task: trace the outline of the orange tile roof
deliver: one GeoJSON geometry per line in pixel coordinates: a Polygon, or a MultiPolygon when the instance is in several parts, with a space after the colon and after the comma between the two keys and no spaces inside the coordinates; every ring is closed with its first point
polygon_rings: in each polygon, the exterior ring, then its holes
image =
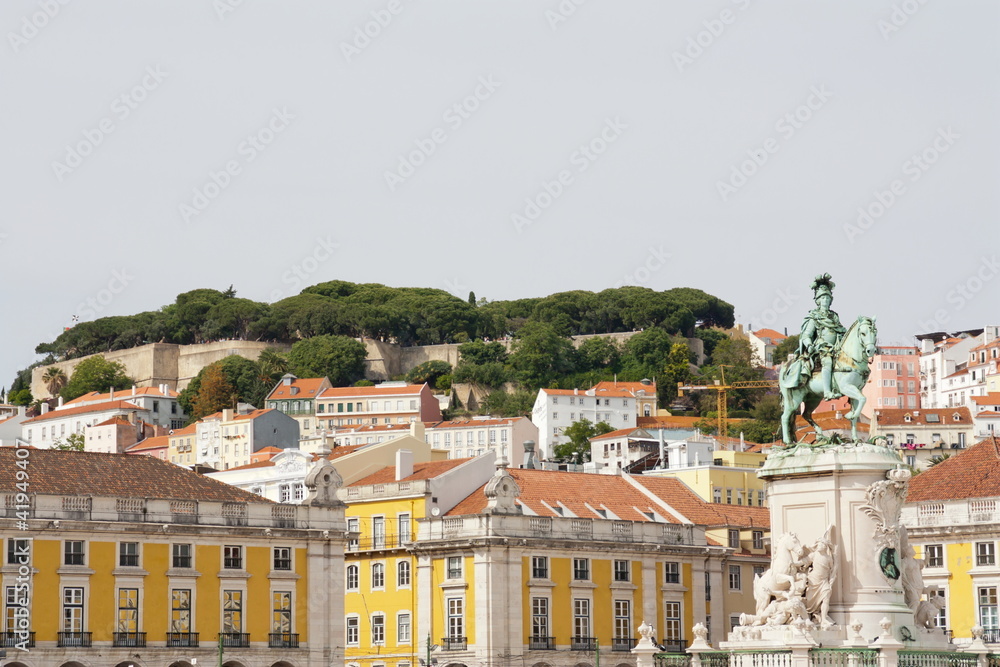
{"type": "Polygon", "coordinates": [[[948,458],[913,477],[909,484],[908,503],[935,500],[957,500],[971,498],[1000,497],[1000,443],[994,436],[984,440],[961,452],[948,458]]]}
{"type": "Polygon", "coordinates": [[[324,390],[318,397],[323,398],[353,397],[368,396],[387,396],[419,394],[425,385],[409,385],[397,387],[382,387],[378,386],[368,387],[337,387],[324,390]]]}
{"type": "Polygon", "coordinates": [[[426,427],[435,429],[444,428],[470,428],[480,426],[491,426],[508,425],[519,419],[526,419],[523,417],[514,417],[510,418],[503,418],[476,420],[457,420],[434,422],[424,422],[426,427]]]}
{"type": "Polygon", "coordinates": [[[337,427],[333,436],[345,435],[349,435],[357,433],[383,431],[409,431],[410,425],[408,422],[403,424],[380,424],[358,425],[337,427]]]}
{"type": "Polygon", "coordinates": [[[944,379],[957,377],[960,376],[965,375],[969,373],[969,369],[966,367],[956,371],[950,375],[944,376],[944,379]]]}
{"type": "Polygon", "coordinates": [[[292,381],[290,385],[286,385],[282,379],[267,397],[268,400],[272,399],[293,398],[313,398],[317,396],[322,384],[328,383],[327,378],[298,378],[292,381]],[[298,392],[294,394],[290,390],[297,387],[298,392]]]}
{"type": "Polygon", "coordinates": [[[992,392],[982,396],[975,396],[971,397],[972,401],[978,405],[1000,405],[1000,392],[992,392]]]}
{"type": "Polygon", "coordinates": [[[746,528],[755,527],[770,528],[770,508],[714,503],[708,503],[701,498],[679,479],[662,476],[640,475],[633,478],[639,483],[661,498],[675,509],[697,525],[710,526],[728,526],[746,528]]]}
{"type": "Polygon", "coordinates": [[[257,454],[264,453],[268,453],[273,452],[277,454],[285,450],[272,446],[268,446],[258,450],[253,453],[257,454]]]}
{"type": "MultiPolygon", "coordinates": [[[[156,457],[45,449],[31,449],[31,492],[50,495],[173,499],[260,503],[273,504],[267,500],[216,480],[208,478],[156,457]]],[[[14,447],[0,447],[0,493],[16,493],[17,455],[14,447]]]]}
{"type": "Polygon", "coordinates": [[[55,418],[61,418],[74,415],[113,410],[137,410],[146,411],[145,409],[127,401],[113,401],[90,405],[80,406],[50,411],[47,413],[22,422],[24,424],[29,424],[43,421],[55,418]]]}
{"type": "Polygon", "coordinates": [[[1000,417],[1000,411],[996,410],[983,410],[976,415],[977,418],[995,418],[1000,417]]]}
{"type": "Polygon", "coordinates": [[[126,400],[134,396],[153,396],[175,398],[180,394],[176,391],[168,389],[167,394],[163,394],[158,387],[137,387],[134,393],[129,389],[115,390],[115,399],[112,399],[110,392],[101,393],[97,392],[90,392],[65,403],[65,405],[71,405],[86,402],[118,400],[126,400]]]}
{"type": "Polygon", "coordinates": [[[242,414],[234,414],[231,421],[244,420],[252,420],[262,416],[269,412],[276,411],[270,408],[264,409],[256,409],[250,412],[242,414]]]}
{"type": "Polygon", "coordinates": [[[601,397],[601,398],[610,397],[633,398],[635,393],[625,388],[602,387],[604,388],[592,390],[570,389],[555,389],[543,388],[541,391],[548,395],[562,396],[601,397]]]}
{"type": "MultiPolygon", "coordinates": [[[[599,515],[586,506],[601,509],[605,507],[622,520],[637,521],[652,521],[643,511],[653,511],[670,523],[681,523],[678,519],[665,510],[657,506],[645,495],[619,476],[531,469],[509,469],[508,471],[517,482],[521,491],[518,502],[540,516],[556,517],[561,515],[545,506],[557,507],[564,506],[576,516],[599,519],[599,515]]],[[[483,511],[487,500],[484,494],[485,484],[456,505],[447,515],[477,514],[483,511]]]]}
{"type": "MultiPolygon", "coordinates": [[[[628,436],[638,431],[642,431],[645,433],[644,429],[635,427],[631,428],[620,429],[601,435],[593,437],[589,439],[592,443],[601,440],[618,438],[628,436]]],[[[643,437],[648,439],[649,434],[647,432],[645,436],[635,436],[638,437],[643,437]]]]}
{"type": "Polygon", "coordinates": [[[121,415],[116,415],[104,421],[95,424],[95,426],[122,425],[128,426],[132,425],[127,418],[121,415]]]}
{"type": "Polygon", "coordinates": [[[655,395],[657,387],[655,383],[645,384],[641,382],[609,381],[600,381],[591,388],[598,391],[608,391],[624,389],[634,394],[640,391],[644,391],[647,395],[655,395]]]}
{"type": "Polygon", "coordinates": [[[878,408],[875,412],[876,421],[881,426],[926,425],[933,426],[960,425],[968,425],[972,423],[970,409],[965,407],[952,407],[937,409],[910,409],[896,408],[890,409],[878,408]],[[940,421],[934,422],[928,422],[925,417],[929,414],[937,414],[940,421]],[[956,414],[960,415],[957,421],[952,418],[956,414]],[[911,419],[910,423],[904,419],[908,415],[911,419]]]}
{"type": "Polygon", "coordinates": [[[758,338],[767,338],[777,342],[785,340],[788,336],[784,334],[768,328],[764,328],[753,332],[758,338]]]}
{"type": "Polygon", "coordinates": [[[387,483],[397,481],[412,481],[432,479],[470,460],[466,459],[450,459],[439,461],[415,463],[413,474],[401,480],[395,480],[395,466],[388,466],[349,485],[350,486],[362,486],[387,483]]]}
{"type": "Polygon", "coordinates": [[[181,436],[192,435],[196,434],[197,424],[192,424],[183,428],[174,430],[169,435],[169,437],[176,437],[181,436]]]}
{"type": "Polygon", "coordinates": [[[676,416],[659,416],[643,417],[637,417],[637,426],[645,428],[683,428],[687,429],[694,428],[694,424],[699,421],[702,417],[676,416]]]}
{"type": "Polygon", "coordinates": [[[996,339],[981,345],[974,347],[970,350],[970,353],[989,349],[995,347],[1000,347],[1000,338],[996,338],[996,339]]]}
{"type": "Polygon", "coordinates": [[[153,436],[145,439],[128,448],[127,452],[131,453],[141,451],[153,449],[166,448],[168,447],[168,436],[153,436]]]}

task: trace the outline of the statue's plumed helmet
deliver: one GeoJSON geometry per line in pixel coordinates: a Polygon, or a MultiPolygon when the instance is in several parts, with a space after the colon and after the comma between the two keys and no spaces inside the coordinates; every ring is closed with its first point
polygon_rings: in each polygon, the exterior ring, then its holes
{"type": "Polygon", "coordinates": [[[814,300],[818,298],[822,295],[832,296],[833,289],[835,286],[829,273],[825,273],[817,276],[812,283],[811,287],[814,293],[814,300]]]}

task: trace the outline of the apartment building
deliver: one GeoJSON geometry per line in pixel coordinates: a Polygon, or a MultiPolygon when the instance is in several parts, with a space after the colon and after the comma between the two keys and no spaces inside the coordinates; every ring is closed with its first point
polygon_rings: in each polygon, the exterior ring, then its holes
{"type": "Polygon", "coordinates": [[[871,437],[880,436],[886,438],[886,444],[897,449],[903,461],[908,465],[921,470],[927,468],[933,459],[953,454],[964,449],[972,442],[973,424],[971,413],[968,407],[958,407],[933,410],[929,409],[914,410],[896,409],[876,410],[874,419],[870,425],[871,437]]]}
{"type": "Polygon", "coordinates": [[[289,373],[283,376],[269,394],[265,402],[266,407],[277,410],[294,418],[299,424],[300,438],[307,438],[318,431],[316,398],[324,391],[333,387],[328,378],[305,378],[301,379],[289,373]]]}
{"type": "Polygon", "coordinates": [[[119,400],[128,401],[147,413],[146,422],[167,429],[181,428],[188,419],[178,401],[178,392],[171,390],[167,384],[161,384],[155,387],[138,387],[133,385],[131,390],[112,390],[104,393],[90,392],[65,403],[60,409],[94,405],[119,400]]]}
{"type": "Polygon", "coordinates": [[[8,499],[1,522],[4,558],[0,581],[5,622],[1,644],[18,665],[138,665],[162,667],[223,662],[230,667],[265,665],[324,666],[343,663],[343,551],[345,540],[344,509],[333,496],[338,484],[334,475],[318,475],[305,506],[279,505],[153,457],[0,447],[0,470],[25,470],[31,491],[27,509],[20,509],[15,475],[0,475],[0,493],[8,499]]]}
{"type": "Polygon", "coordinates": [[[344,387],[325,389],[319,395],[316,401],[316,417],[320,427],[331,431],[343,427],[367,425],[406,424],[413,422],[436,422],[442,419],[439,402],[427,384],[413,385],[402,382],[387,382],[371,387],[344,387]]]}
{"type": "Polygon", "coordinates": [[[989,392],[984,396],[977,396],[972,398],[973,406],[972,412],[973,428],[973,439],[977,440],[995,435],[1000,435],[1000,392],[989,392]]]}
{"type": "Polygon", "coordinates": [[[919,409],[921,394],[919,348],[912,346],[881,346],[869,366],[871,372],[868,382],[863,389],[866,400],[862,413],[871,420],[876,409],[889,408],[919,409]]]}
{"type": "Polygon", "coordinates": [[[982,329],[959,332],[953,334],[941,333],[917,335],[921,346],[920,366],[922,386],[921,406],[925,408],[971,407],[971,397],[985,395],[988,391],[988,377],[996,374],[996,358],[993,351],[998,349],[1000,334],[1000,325],[991,325],[982,329]]]}
{"type": "Polygon", "coordinates": [[[39,448],[50,448],[59,444],[65,444],[68,436],[74,434],[83,435],[86,428],[120,417],[133,425],[140,422],[151,423],[151,412],[129,401],[121,400],[113,400],[83,405],[66,405],[54,410],[48,410],[46,405],[42,404],[42,414],[21,422],[21,440],[39,448]]]}

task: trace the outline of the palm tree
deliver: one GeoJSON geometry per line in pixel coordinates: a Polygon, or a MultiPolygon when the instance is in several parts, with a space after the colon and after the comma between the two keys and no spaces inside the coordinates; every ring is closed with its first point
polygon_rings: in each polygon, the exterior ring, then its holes
{"type": "Polygon", "coordinates": [[[54,397],[58,395],[61,390],[67,384],[68,379],[65,373],[61,368],[53,366],[47,369],[43,375],[42,379],[46,386],[50,394],[54,397]]]}

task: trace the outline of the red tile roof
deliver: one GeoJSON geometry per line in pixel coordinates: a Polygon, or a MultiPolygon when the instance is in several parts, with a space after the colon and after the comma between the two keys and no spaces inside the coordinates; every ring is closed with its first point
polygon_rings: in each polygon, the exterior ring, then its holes
{"type": "Polygon", "coordinates": [[[439,429],[444,428],[469,428],[487,426],[499,426],[511,424],[519,419],[526,419],[523,417],[514,417],[512,418],[506,418],[466,420],[457,420],[434,422],[424,422],[425,426],[429,428],[439,429]]]}
{"type": "Polygon", "coordinates": [[[112,399],[110,392],[102,393],[96,392],[90,392],[65,403],[65,405],[70,405],[88,402],[116,400],[127,400],[134,396],[150,396],[175,398],[180,394],[176,391],[168,389],[166,394],[163,394],[158,387],[137,387],[133,393],[132,389],[128,389],[114,390],[115,399],[112,399]]]}
{"type": "Polygon", "coordinates": [[[359,397],[370,396],[384,396],[407,395],[419,394],[425,385],[410,385],[394,387],[383,387],[379,386],[367,387],[339,387],[326,389],[318,397],[323,398],[359,397]]]}
{"type": "Polygon", "coordinates": [[[113,425],[132,426],[131,422],[125,417],[121,415],[116,415],[104,421],[95,424],[95,426],[104,426],[113,425]]]}
{"type": "MultiPolygon", "coordinates": [[[[31,449],[30,476],[31,492],[50,495],[114,497],[272,503],[260,497],[154,457],[45,449],[31,449]]],[[[15,493],[17,481],[15,473],[18,469],[16,452],[14,447],[0,447],[0,493],[15,493]]]]}
{"type": "Polygon", "coordinates": [[[641,382],[609,381],[600,381],[591,388],[597,391],[613,391],[623,389],[630,392],[634,395],[643,390],[647,396],[653,395],[655,396],[657,388],[655,383],[645,384],[641,382]]]}
{"type": "Polygon", "coordinates": [[[943,377],[945,379],[950,378],[954,378],[960,376],[965,375],[969,373],[969,369],[966,367],[955,371],[951,374],[943,377]]]}
{"type": "Polygon", "coordinates": [[[1000,497],[1000,443],[994,435],[961,452],[948,458],[913,477],[909,485],[907,502],[918,502],[934,500],[957,500],[971,498],[1000,497]]]}
{"type": "Polygon", "coordinates": [[[626,428],[624,429],[620,429],[601,435],[593,437],[589,439],[591,442],[595,442],[607,439],[614,439],[640,433],[634,437],[647,439],[651,436],[643,429],[639,428],[626,428]]]}
{"type": "Polygon", "coordinates": [[[683,428],[687,429],[694,428],[694,424],[699,421],[702,417],[676,416],[657,416],[645,417],[641,416],[637,418],[637,426],[645,428],[683,428]]]}
{"type": "Polygon", "coordinates": [[[197,424],[192,424],[183,428],[174,430],[169,435],[170,437],[174,437],[192,435],[196,434],[197,424]]]}
{"type": "Polygon", "coordinates": [[[168,448],[168,436],[153,436],[145,439],[128,448],[126,452],[130,453],[154,449],[164,448],[168,448]]]}
{"type": "Polygon", "coordinates": [[[1000,392],[992,392],[982,396],[975,396],[971,397],[972,401],[978,405],[1000,405],[1000,392]]]}
{"type": "Polygon", "coordinates": [[[320,390],[321,386],[328,383],[327,378],[297,378],[292,381],[290,385],[286,385],[282,379],[268,396],[267,400],[276,399],[290,399],[315,398],[320,390]],[[292,388],[298,389],[298,393],[292,393],[292,388]]]}
{"type": "Polygon", "coordinates": [[[252,420],[262,416],[269,412],[276,411],[272,409],[268,408],[266,409],[257,409],[247,413],[241,414],[235,414],[232,418],[233,421],[244,420],[252,420]]]}
{"type": "Polygon", "coordinates": [[[413,474],[401,480],[395,480],[395,466],[386,467],[347,486],[364,486],[374,484],[382,484],[396,481],[412,481],[432,479],[470,460],[471,459],[452,459],[420,463],[415,463],[413,474]]]}
{"type": "Polygon", "coordinates": [[[771,340],[776,343],[785,340],[788,336],[784,334],[768,328],[764,328],[753,332],[758,338],[766,338],[771,340]]]}
{"type": "Polygon", "coordinates": [[[57,418],[61,418],[74,415],[115,410],[137,410],[146,411],[145,409],[127,401],[113,401],[90,405],[80,406],[50,411],[47,413],[22,422],[24,424],[29,424],[57,418]]]}
{"type": "Polygon", "coordinates": [[[896,408],[890,409],[878,408],[875,412],[876,421],[880,426],[926,425],[931,426],[962,425],[970,425],[972,421],[969,408],[963,407],[951,407],[938,409],[910,409],[896,408]],[[926,418],[928,414],[936,414],[940,419],[936,422],[928,422],[926,418]],[[953,418],[956,414],[960,417],[957,421],[953,418]],[[910,422],[906,421],[905,416],[910,416],[910,422]]]}
{"type": "Polygon", "coordinates": [[[995,347],[1000,347],[1000,338],[997,338],[989,342],[975,347],[970,350],[970,353],[989,349],[995,347]]]}
{"type": "Polygon", "coordinates": [[[746,528],[755,527],[770,528],[770,515],[769,508],[715,503],[708,503],[701,498],[679,479],[663,476],[641,475],[633,478],[639,483],[661,498],[676,510],[696,524],[709,527],[726,526],[746,528]]]}

